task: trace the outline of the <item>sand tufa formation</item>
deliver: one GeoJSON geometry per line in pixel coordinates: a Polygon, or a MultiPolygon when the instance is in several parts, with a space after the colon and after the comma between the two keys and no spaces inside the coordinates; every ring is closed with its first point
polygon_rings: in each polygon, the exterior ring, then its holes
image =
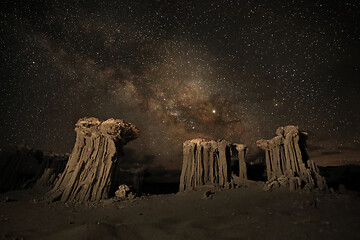
{"type": "Polygon", "coordinates": [[[0,151],[0,192],[5,192],[11,190],[17,190],[26,188],[36,179],[40,177],[44,169],[42,168],[43,164],[43,153],[40,151],[36,151],[28,147],[24,146],[10,146],[0,151]]]}
{"type": "Polygon", "coordinates": [[[53,185],[59,175],[65,167],[68,156],[64,155],[44,153],[42,151],[36,150],[26,146],[18,145],[12,145],[0,150],[0,193],[12,190],[17,190],[24,189],[36,186],[47,187],[53,185]]]}
{"type": "Polygon", "coordinates": [[[239,168],[239,178],[242,179],[247,179],[247,169],[245,159],[245,155],[247,151],[247,146],[243,144],[233,144],[232,153],[234,153],[234,148],[235,148],[237,156],[238,156],[239,168]]]}
{"type": "Polygon", "coordinates": [[[266,151],[265,152],[266,164],[268,181],[265,187],[266,190],[276,187],[283,186],[289,186],[290,190],[303,189],[309,189],[318,188],[322,190],[327,188],[324,178],[319,173],[319,171],[316,165],[312,160],[308,160],[308,156],[305,148],[306,144],[307,133],[299,131],[298,126],[286,126],[284,127],[279,127],[276,131],[277,136],[269,140],[265,140],[261,139],[256,142],[257,146],[266,151]]]}
{"type": "Polygon", "coordinates": [[[133,125],[122,120],[116,119],[109,119],[103,122],[96,118],[82,118],[75,124],[75,130],[77,135],[75,145],[71,154],[69,160],[63,173],[49,194],[52,200],[71,201],[85,202],[86,201],[96,201],[108,198],[112,196],[119,186],[118,177],[120,167],[119,165],[122,154],[122,147],[128,142],[139,137],[139,130],[133,125]]]}
{"type": "Polygon", "coordinates": [[[212,140],[208,141],[204,139],[194,139],[183,142],[183,163],[180,181],[180,191],[184,191],[190,189],[194,189],[200,186],[209,185],[223,187],[229,187],[232,182],[231,155],[237,155],[239,163],[239,174],[238,178],[243,179],[247,179],[247,174],[245,160],[245,154],[247,147],[241,144],[232,144],[225,140],[212,140]]]}

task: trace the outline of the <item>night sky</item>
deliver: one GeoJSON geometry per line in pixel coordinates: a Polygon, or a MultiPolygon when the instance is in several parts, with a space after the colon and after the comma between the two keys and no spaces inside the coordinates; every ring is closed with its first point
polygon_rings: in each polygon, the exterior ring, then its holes
{"type": "Polygon", "coordinates": [[[309,146],[332,149],[341,146],[358,147],[360,139],[360,5],[359,1],[270,1],[124,1],[15,1],[5,1],[1,8],[0,34],[1,66],[0,99],[0,119],[1,145],[12,144],[22,144],[47,151],[70,152],[75,140],[74,125],[80,117],[121,118],[136,125],[141,131],[140,138],[128,144],[127,149],[132,158],[141,163],[177,168],[181,166],[182,141],[198,137],[227,139],[233,142],[248,144],[254,154],[257,150],[253,143],[258,139],[274,137],[277,126],[298,125],[310,134],[309,146]]]}

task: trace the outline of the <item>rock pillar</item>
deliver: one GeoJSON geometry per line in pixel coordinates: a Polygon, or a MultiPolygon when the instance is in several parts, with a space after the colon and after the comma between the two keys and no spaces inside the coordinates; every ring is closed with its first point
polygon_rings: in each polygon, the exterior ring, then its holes
{"type": "Polygon", "coordinates": [[[234,145],[225,140],[212,140],[208,141],[204,139],[194,139],[183,142],[183,163],[180,181],[180,192],[189,189],[194,189],[203,185],[209,185],[223,187],[229,187],[232,179],[231,170],[231,149],[236,148],[239,159],[239,165],[241,177],[246,179],[246,165],[244,159],[245,158],[246,146],[241,144],[236,144],[234,145]]]}
{"type": "Polygon", "coordinates": [[[305,149],[306,145],[305,143],[308,133],[299,131],[298,126],[284,126],[286,127],[281,127],[276,130],[276,134],[277,136],[269,140],[264,140],[262,139],[257,141],[257,146],[264,150],[266,159],[267,175],[269,183],[277,179],[282,179],[281,184],[283,183],[289,185],[291,189],[302,188],[308,188],[310,189],[316,187],[322,189],[326,188],[326,184],[324,178],[320,176],[318,168],[312,160],[309,160],[305,149]]]}
{"type": "Polygon", "coordinates": [[[239,178],[242,179],[247,179],[247,169],[245,160],[245,156],[247,151],[247,146],[243,144],[232,144],[234,145],[237,152],[238,157],[239,161],[239,178]]]}
{"type": "Polygon", "coordinates": [[[77,135],[75,145],[63,173],[50,193],[52,200],[71,201],[85,202],[86,201],[98,201],[98,200],[111,197],[118,188],[118,181],[119,165],[121,158],[123,145],[132,140],[136,139],[139,135],[139,130],[133,125],[118,119],[109,119],[102,122],[95,118],[82,118],[76,124],[75,130],[77,135]]]}

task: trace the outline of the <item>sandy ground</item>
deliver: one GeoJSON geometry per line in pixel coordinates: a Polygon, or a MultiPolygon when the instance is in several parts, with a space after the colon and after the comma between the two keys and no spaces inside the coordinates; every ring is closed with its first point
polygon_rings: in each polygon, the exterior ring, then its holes
{"type": "Polygon", "coordinates": [[[247,187],[227,190],[210,189],[212,198],[206,198],[205,193],[208,189],[190,192],[164,195],[155,195],[138,198],[133,200],[117,201],[113,199],[105,200],[100,203],[82,205],[59,203],[52,203],[36,200],[42,196],[43,192],[38,190],[26,190],[9,192],[1,195],[0,212],[0,239],[134,239],[306,239],[360,239],[360,196],[358,192],[333,193],[320,193],[290,192],[285,189],[280,189],[270,192],[263,192],[261,183],[255,182],[249,182],[247,187]]]}

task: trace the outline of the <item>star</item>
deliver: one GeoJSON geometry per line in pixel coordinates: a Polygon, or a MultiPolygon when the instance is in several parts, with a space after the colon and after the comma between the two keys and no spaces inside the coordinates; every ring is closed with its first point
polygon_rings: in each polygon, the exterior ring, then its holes
{"type": "Polygon", "coordinates": [[[93,116],[101,119],[120,118],[133,123],[141,129],[141,136],[129,146],[141,146],[141,154],[154,156],[159,164],[168,164],[167,158],[181,161],[179,149],[183,141],[192,138],[226,139],[233,142],[248,144],[255,155],[258,150],[253,143],[284,124],[299,125],[303,130],[313,133],[313,142],[333,141],[322,145],[337,147],[338,142],[357,144],[360,133],[359,85],[360,71],[358,56],[360,41],[359,3],[355,1],[351,4],[344,0],[319,3],[315,1],[305,4],[300,1],[248,1],[244,4],[239,4],[235,1],[226,1],[222,4],[210,4],[204,0],[187,3],[183,1],[153,1],[140,5],[134,1],[121,1],[105,0],[90,4],[74,4],[52,1],[45,10],[40,3],[21,6],[10,0],[0,11],[4,19],[0,27],[3,36],[0,41],[1,53],[5,63],[1,70],[2,77],[0,91],[0,120],[1,144],[22,143],[38,149],[60,152],[70,152],[74,142],[73,125],[79,118],[93,116]]]}

